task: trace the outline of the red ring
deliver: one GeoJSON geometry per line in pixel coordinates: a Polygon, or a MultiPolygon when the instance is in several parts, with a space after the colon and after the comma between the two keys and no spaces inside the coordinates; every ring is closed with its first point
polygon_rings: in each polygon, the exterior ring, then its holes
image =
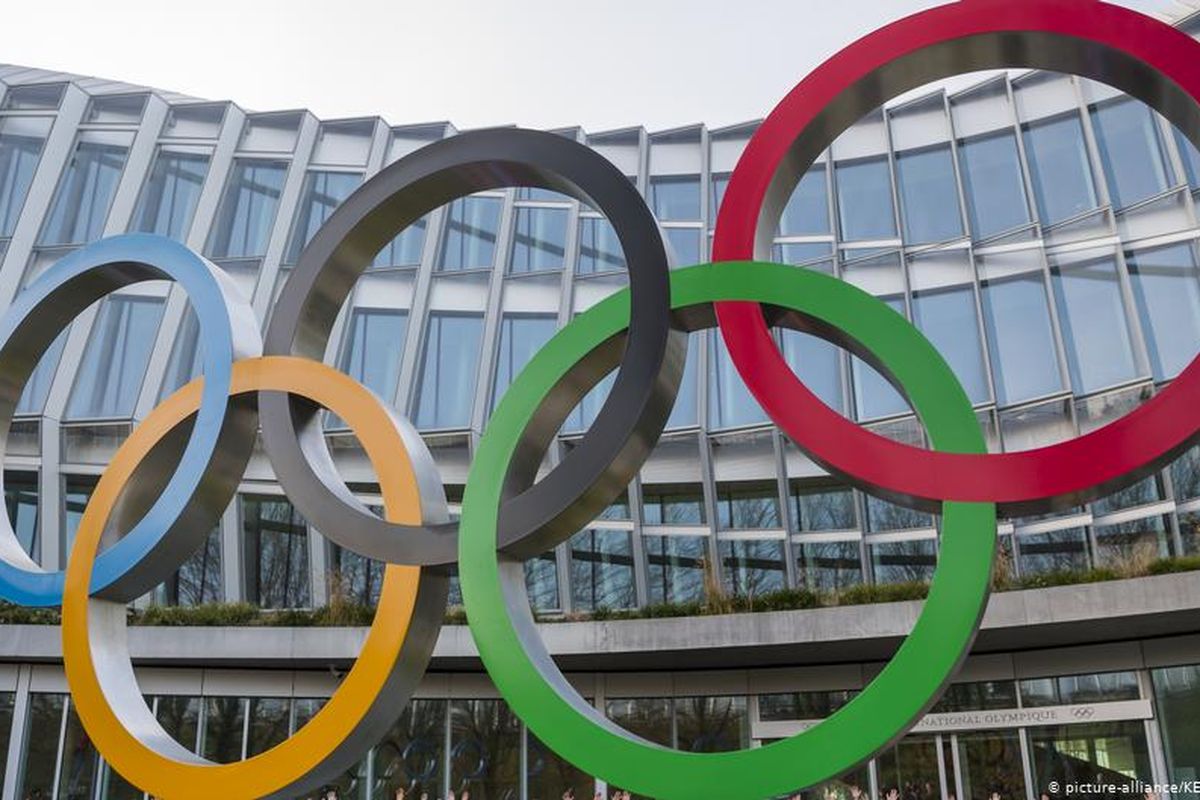
{"type": "MultiPolygon", "coordinates": [[[[754,259],[756,240],[766,245],[779,217],[763,209],[769,197],[777,210],[804,169],[857,117],[837,110],[837,103],[879,103],[911,87],[960,72],[999,67],[1031,67],[1075,71],[1107,82],[1146,102],[1174,121],[1194,142],[1200,139],[1200,46],[1184,33],[1137,12],[1096,0],[961,0],[912,15],[868,35],[833,56],[792,89],[753,135],[728,183],[714,233],[713,261],[754,259]],[[1062,46],[1028,46],[1030,36],[1050,35],[1062,46]],[[912,79],[914,65],[923,75],[912,79]]],[[[1075,505],[1127,485],[1157,470],[1192,444],[1200,428],[1200,415],[1191,408],[1200,398],[1200,358],[1194,359],[1167,389],[1125,416],[1093,432],[1056,445],[1012,453],[981,455],[945,453],[904,445],[866,430],[825,405],[797,378],[774,343],[760,305],[742,302],[715,303],[723,338],[743,380],[769,415],[808,455],[835,474],[875,492],[920,507],[937,507],[943,500],[996,502],[1007,512],[1031,513],[1075,505]]]]}

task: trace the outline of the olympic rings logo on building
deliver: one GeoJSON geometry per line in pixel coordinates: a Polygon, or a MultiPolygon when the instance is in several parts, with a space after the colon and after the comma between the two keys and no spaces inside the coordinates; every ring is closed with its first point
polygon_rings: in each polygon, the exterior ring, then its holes
{"type": "Polygon", "coordinates": [[[877,299],[831,276],[763,262],[781,211],[801,175],[842,130],[892,96],[956,73],[1021,66],[1069,72],[1106,82],[1156,108],[1200,147],[1200,46],[1182,32],[1130,10],[1095,0],[961,0],[910,16],[869,35],[832,57],[788,93],[750,140],[725,191],[713,243],[713,263],[671,270],[655,221],[634,187],[616,168],[590,149],[552,134],[514,129],[475,131],[432,144],[382,170],[341,205],[309,243],[280,297],[262,341],[251,309],[219,268],[172,241],[138,234],[102,240],[62,259],[19,296],[0,321],[0,421],[5,437],[23,386],[39,357],[74,316],[103,295],[137,281],[168,278],[182,284],[201,326],[203,377],[170,396],[138,425],[107,466],[83,515],[65,572],[44,572],[23,552],[7,520],[0,521],[0,597],[27,605],[61,605],[65,671],[79,717],[103,757],[132,784],[163,798],[291,797],[312,789],[354,764],[397,718],[428,663],[444,615],[448,565],[457,560],[468,620],[484,666],[503,696],[541,742],[580,768],[638,793],[661,798],[759,798],[813,785],[851,770],[900,738],[930,708],[969,651],[987,603],[998,510],[1026,513],[1075,505],[1141,479],[1195,442],[1199,425],[1200,361],[1195,361],[1163,392],[1123,418],[1070,442],[1025,452],[989,455],[970,403],[949,367],[917,329],[877,299]],[[681,753],[643,740],[604,718],[571,687],[541,643],[525,594],[522,561],[566,540],[621,493],[645,461],[667,420],[683,372],[687,332],[718,324],[741,376],[775,423],[812,458],[845,481],[897,502],[944,514],[940,560],[921,617],[891,662],[858,696],[828,719],[788,739],[749,751],[681,753]],[[449,522],[437,471],[419,435],[360,384],[321,362],[336,314],[377,251],[422,215],[467,193],[515,185],[541,187],[570,195],[603,212],[615,229],[629,266],[630,286],[575,318],[534,356],[501,400],[478,445],[457,526],[449,522]],[[174,741],[151,715],[137,685],[126,642],[125,604],[162,582],[198,546],[235,493],[258,428],[281,486],[316,528],[341,546],[387,563],[377,614],[355,664],[324,708],[290,740],[236,764],[210,764],[174,741]],[[897,443],[860,428],[823,404],[790,370],[769,334],[768,322],[811,332],[854,352],[884,373],[907,398],[929,434],[933,451],[897,443]],[[357,502],[339,478],[323,440],[319,408],[339,414],[357,434],[377,474],[386,509],[382,520],[357,502]],[[559,465],[535,483],[543,454],[574,405],[614,367],[617,379],[592,428],[559,465]]]}

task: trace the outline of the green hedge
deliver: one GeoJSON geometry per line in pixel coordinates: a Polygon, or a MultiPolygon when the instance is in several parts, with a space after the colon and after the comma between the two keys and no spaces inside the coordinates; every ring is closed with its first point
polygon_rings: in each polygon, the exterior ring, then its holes
{"type": "MultiPolygon", "coordinates": [[[[637,609],[612,609],[601,607],[590,613],[544,616],[542,622],[648,619],[807,609],[825,607],[919,600],[927,596],[929,584],[922,582],[877,585],[861,584],[830,592],[817,592],[805,589],[785,589],[752,597],[730,596],[716,592],[706,601],[656,604],[637,609]]],[[[374,610],[367,606],[346,602],[337,602],[329,606],[308,610],[265,610],[246,603],[216,603],[188,607],[154,606],[129,612],[129,624],[140,626],[178,626],[359,627],[371,624],[374,610]]],[[[997,579],[995,591],[1035,589],[1110,581],[1131,576],[1104,567],[1081,572],[1056,572],[1016,579],[997,579]]],[[[62,620],[58,609],[30,608],[0,602],[0,625],[57,625],[62,620]]],[[[1162,575],[1200,570],[1200,555],[1156,560],[1145,568],[1142,575],[1162,575]]],[[[465,611],[458,606],[447,610],[445,624],[458,625],[467,623],[465,611]]]]}

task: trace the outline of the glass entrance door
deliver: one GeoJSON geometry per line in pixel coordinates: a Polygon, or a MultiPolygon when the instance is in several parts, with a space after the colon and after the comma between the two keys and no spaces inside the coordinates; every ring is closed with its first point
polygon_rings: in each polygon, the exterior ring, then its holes
{"type": "Polygon", "coordinates": [[[959,734],[953,737],[952,745],[956,752],[959,777],[960,800],[1023,800],[1027,797],[1026,785],[1019,733],[1015,730],[1003,731],[988,731],[959,734]]]}

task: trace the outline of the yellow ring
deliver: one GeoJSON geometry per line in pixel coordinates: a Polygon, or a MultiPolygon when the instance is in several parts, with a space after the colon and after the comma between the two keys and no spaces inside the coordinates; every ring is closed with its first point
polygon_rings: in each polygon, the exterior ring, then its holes
{"type": "MultiPolygon", "coordinates": [[[[419,567],[387,564],[376,614],[356,663],[324,707],[291,738],[261,754],[237,763],[217,764],[202,759],[186,762],[168,758],[146,745],[126,729],[108,701],[97,674],[89,634],[89,611],[104,612],[100,605],[120,606],[122,621],[124,605],[89,597],[90,577],[105,525],[124,484],[156,443],[200,407],[202,378],[187,384],[152,411],[121,446],[102,475],[83,514],[67,566],[62,613],[64,665],[75,708],[98,751],[119,774],[143,790],[162,798],[257,798],[270,795],[305,777],[355,731],[391,678],[414,617],[421,575],[419,567]]],[[[341,372],[309,359],[275,356],[240,360],[233,365],[231,395],[261,390],[279,390],[310,399],[339,415],[357,435],[378,475],[388,521],[419,525],[422,520],[418,483],[407,450],[388,413],[368,390],[341,372]]],[[[124,635],[124,622],[116,633],[124,635]]]]}

